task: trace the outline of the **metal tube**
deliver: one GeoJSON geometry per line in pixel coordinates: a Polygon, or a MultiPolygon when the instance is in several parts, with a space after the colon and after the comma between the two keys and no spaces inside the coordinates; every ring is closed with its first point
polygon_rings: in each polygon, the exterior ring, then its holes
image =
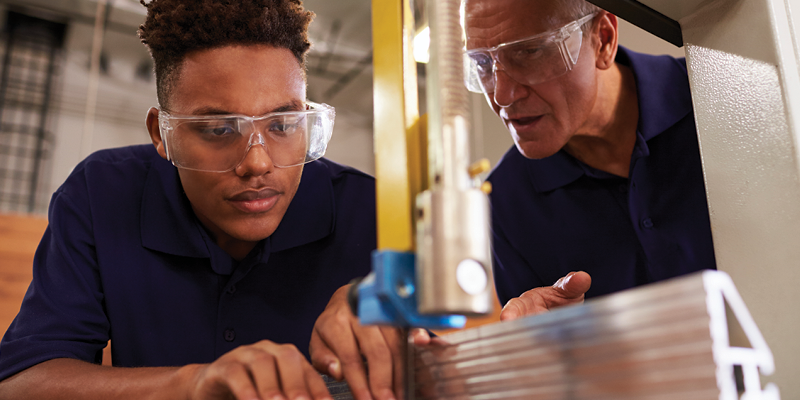
{"type": "Polygon", "coordinates": [[[468,125],[469,101],[468,93],[463,84],[463,65],[462,56],[463,42],[459,14],[460,0],[427,1],[429,15],[431,40],[430,51],[430,61],[427,76],[427,99],[430,112],[429,129],[430,168],[432,187],[453,188],[463,190],[469,188],[470,182],[466,171],[469,163],[469,129],[468,125]]]}
{"type": "Polygon", "coordinates": [[[475,187],[468,172],[470,148],[468,123],[469,101],[468,94],[463,82],[463,39],[459,12],[460,0],[427,1],[431,40],[431,55],[427,70],[427,93],[429,116],[429,168],[431,187],[417,197],[417,260],[418,311],[422,314],[446,314],[479,315],[492,313],[492,279],[489,234],[490,225],[488,199],[485,193],[475,187]]]}

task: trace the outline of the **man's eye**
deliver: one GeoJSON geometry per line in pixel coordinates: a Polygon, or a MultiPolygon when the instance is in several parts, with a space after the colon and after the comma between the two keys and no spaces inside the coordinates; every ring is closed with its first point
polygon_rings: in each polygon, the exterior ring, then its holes
{"type": "Polygon", "coordinates": [[[492,72],[492,61],[491,57],[482,56],[480,57],[473,57],[473,61],[479,73],[483,74],[492,72]]]}
{"type": "Polygon", "coordinates": [[[514,58],[517,59],[534,59],[540,57],[543,53],[543,49],[539,45],[535,47],[531,47],[519,49],[515,51],[514,58]]]}
{"type": "Polygon", "coordinates": [[[286,121],[276,122],[269,123],[269,131],[274,133],[279,134],[285,135],[293,133],[298,127],[298,123],[294,122],[286,121]]]}
{"type": "Polygon", "coordinates": [[[207,123],[199,127],[198,132],[204,136],[221,137],[233,135],[237,133],[237,131],[234,126],[230,123],[207,123]]]}

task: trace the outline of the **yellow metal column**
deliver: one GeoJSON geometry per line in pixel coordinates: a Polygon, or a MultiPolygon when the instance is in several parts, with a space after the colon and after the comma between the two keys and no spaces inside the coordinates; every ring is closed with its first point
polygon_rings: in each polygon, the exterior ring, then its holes
{"type": "Polygon", "coordinates": [[[372,11],[374,83],[374,144],[376,172],[378,250],[414,251],[414,203],[416,195],[427,186],[424,181],[427,177],[423,163],[427,163],[426,146],[420,131],[418,104],[416,69],[411,47],[414,31],[414,19],[408,0],[372,0],[372,11]]]}

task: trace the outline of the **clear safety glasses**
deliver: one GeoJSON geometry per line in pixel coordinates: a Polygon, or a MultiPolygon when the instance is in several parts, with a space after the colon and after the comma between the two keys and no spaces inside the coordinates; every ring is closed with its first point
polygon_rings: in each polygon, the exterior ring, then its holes
{"type": "Polygon", "coordinates": [[[496,80],[496,71],[501,70],[514,80],[524,85],[530,86],[557,78],[571,70],[578,60],[583,38],[581,27],[595,17],[596,13],[592,13],[555,30],[511,42],[501,44],[494,47],[469,50],[464,53],[465,75],[465,84],[470,91],[478,93],[494,93],[496,80]]]}
{"type": "Polygon", "coordinates": [[[306,110],[270,113],[262,116],[227,115],[193,116],[172,115],[162,110],[159,114],[160,133],[169,159],[176,167],[207,172],[226,172],[234,169],[244,160],[250,148],[255,145],[262,145],[276,167],[293,167],[313,161],[323,156],[332,133],[335,116],[334,108],[328,105],[306,102],[306,110]]]}

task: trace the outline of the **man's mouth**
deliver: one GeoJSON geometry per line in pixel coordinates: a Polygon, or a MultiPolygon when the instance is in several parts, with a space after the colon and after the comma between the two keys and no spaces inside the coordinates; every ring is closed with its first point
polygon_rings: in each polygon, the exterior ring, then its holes
{"type": "Polygon", "coordinates": [[[272,188],[266,188],[258,190],[247,190],[239,193],[229,198],[228,200],[235,208],[248,213],[257,213],[269,211],[275,204],[282,193],[272,188]]]}
{"type": "Polygon", "coordinates": [[[509,125],[512,125],[516,130],[527,128],[532,126],[542,119],[541,115],[537,116],[528,117],[508,118],[507,120],[509,125]]]}

